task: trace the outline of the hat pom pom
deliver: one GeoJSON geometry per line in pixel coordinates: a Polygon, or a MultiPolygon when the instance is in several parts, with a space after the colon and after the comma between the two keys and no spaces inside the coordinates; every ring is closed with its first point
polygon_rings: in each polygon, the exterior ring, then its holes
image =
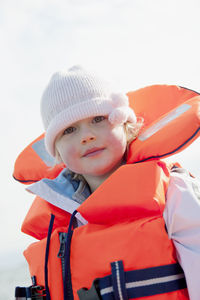
{"type": "Polygon", "coordinates": [[[110,96],[113,102],[113,105],[116,107],[123,106],[127,106],[129,105],[129,101],[127,96],[125,94],[121,93],[112,93],[110,96]]]}
{"type": "Polygon", "coordinates": [[[127,122],[128,121],[134,123],[136,123],[137,120],[134,111],[129,107],[120,107],[113,109],[113,110],[109,115],[108,119],[111,124],[115,125],[119,124],[123,124],[127,122]]]}
{"type": "Polygon", "coordinates": [[[126,122],[127,118],[127,114],[125,110],[123,109],[125,108],[119,107],[117,108],[115,108],[110,114],[108,118],[109,122],[114,125],[118,124],[122,124],[126,122]]]}

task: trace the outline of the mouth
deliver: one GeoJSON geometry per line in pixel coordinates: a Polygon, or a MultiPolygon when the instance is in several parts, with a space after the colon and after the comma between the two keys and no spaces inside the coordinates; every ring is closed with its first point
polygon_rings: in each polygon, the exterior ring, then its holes
{"type": "Polygon", "coordinates": [[[88,149],[84,154],[83,157],[88,157],[97,155],[101,153],[105,148],[90,148],[92,149],[88,149]]]}

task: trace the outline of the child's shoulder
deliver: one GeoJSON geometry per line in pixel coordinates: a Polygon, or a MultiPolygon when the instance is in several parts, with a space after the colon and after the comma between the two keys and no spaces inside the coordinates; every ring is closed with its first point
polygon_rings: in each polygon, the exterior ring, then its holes
{"type": "Polygon", "coordinates": [[[170,181],[169,188],[175,187],[176,188],[181,190],[182,192],[187,191],[193,192],[195,197],[196,196],[199,200],[199,205],[200,203],[200,180],[194,176],[186,169],[175,165],[175,166],[171,168],[170,173],[170,181]]]}
{"type": "Polygon", "coordinates": [[[173,232],[172,227],[181,230],[181,228],[185,230],[189,226],[193,226],[196,222],[200,225],[200,217],[199,219],[200,213],[200,180],[191,175],[189,171],[183,168],[177,167],[171,169],[170,175],[170,179],[168,188],[166,196],[166,205],[164,213],[165,218],[166,222],[168,220],[169,227],[173,232]]]}

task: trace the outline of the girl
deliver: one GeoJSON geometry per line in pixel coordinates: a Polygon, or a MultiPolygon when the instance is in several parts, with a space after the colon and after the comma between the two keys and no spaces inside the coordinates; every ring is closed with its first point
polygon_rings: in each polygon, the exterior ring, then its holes
{"type": "MultiPolygon", "coordinates": [[[[136,118],[134,111],[129,106],[128,96],[120,93],[113,93],[108,84],[80,67],[76,66],[63,73],[54,74],[43,94],[41,104],[41,112],[45,130],[45,145],[48,152],[56,159],[56,163],[63,163],[67,166],[55,180],[44,179],[30,186],[28,190],[55,205],[72,214],[68,231],[67,244],[65,243],[66,229],[51,222],[47,241],[26,249],[25,255],[30,264],[35,265],[30,268],[32,275],[36,275],[39,284],[45,283],[47,299],[71,299],[131,299],[135,298],[150,299],[186,299],[197,300],[200,296],[200,287],[198,277],[200,265],[200,184],[188,172],[176,166],[170,167],[158,159],[133,164],[131,157],[133,150],[131,142],[136,139],[143,124],[143,119],[136,118]],[[61,276],[56,256],[60,246],[59,257],[65,257],[62,261],[63,285],[63,295],[60,290],[61,276]],[[38,268],[46,250],[45,274],[41,275],[38,268]],[[72,237],[72,223],[75,229],[72,237]],[[60,236],[60,245],[57,241],[60,236]]],[[[59,217],[54,220],[59,224],[59,217]]]]}

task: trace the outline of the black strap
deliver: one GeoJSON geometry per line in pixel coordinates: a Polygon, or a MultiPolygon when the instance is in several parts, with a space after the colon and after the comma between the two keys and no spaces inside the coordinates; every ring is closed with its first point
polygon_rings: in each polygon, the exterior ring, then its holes
{"type": "Polygon", "coordinates": [[[184,274],[182,269],[178,263],[149,268],[137,270],[127,271],[125,272],[123,268],[123,261],[116,261],[111,264],[111,275],[96,279],[93,283],[91,289],[82,288],[77,292],[80,300],[124,300],[145,297],[162,294],[168,293],[187,288],[184,274]]]}
{"type": "MultiPolygon", "coordinates": [[[[103,300],[116,299],[131,299],[156,295],[167,293],[178,290],[186,288],[186,283],[184,274],[182,269],[178,263],[173,264],[165,265],[162,266],[143,269],[124,272],[122,267],[118,268],[116,276],[118,281],[117,285],[117,289],[121,291],[121,296],[118,298],[116,298],[115,288],[113,285],[113,269],[111,275],[99,279],[99,288],[101,296],[103,300]],[[125,293],[124,288],[126,291],[128,298],[126,298],[125,293]]],[[[123,261],[113,262],[121,265],[123,261]]]]}

